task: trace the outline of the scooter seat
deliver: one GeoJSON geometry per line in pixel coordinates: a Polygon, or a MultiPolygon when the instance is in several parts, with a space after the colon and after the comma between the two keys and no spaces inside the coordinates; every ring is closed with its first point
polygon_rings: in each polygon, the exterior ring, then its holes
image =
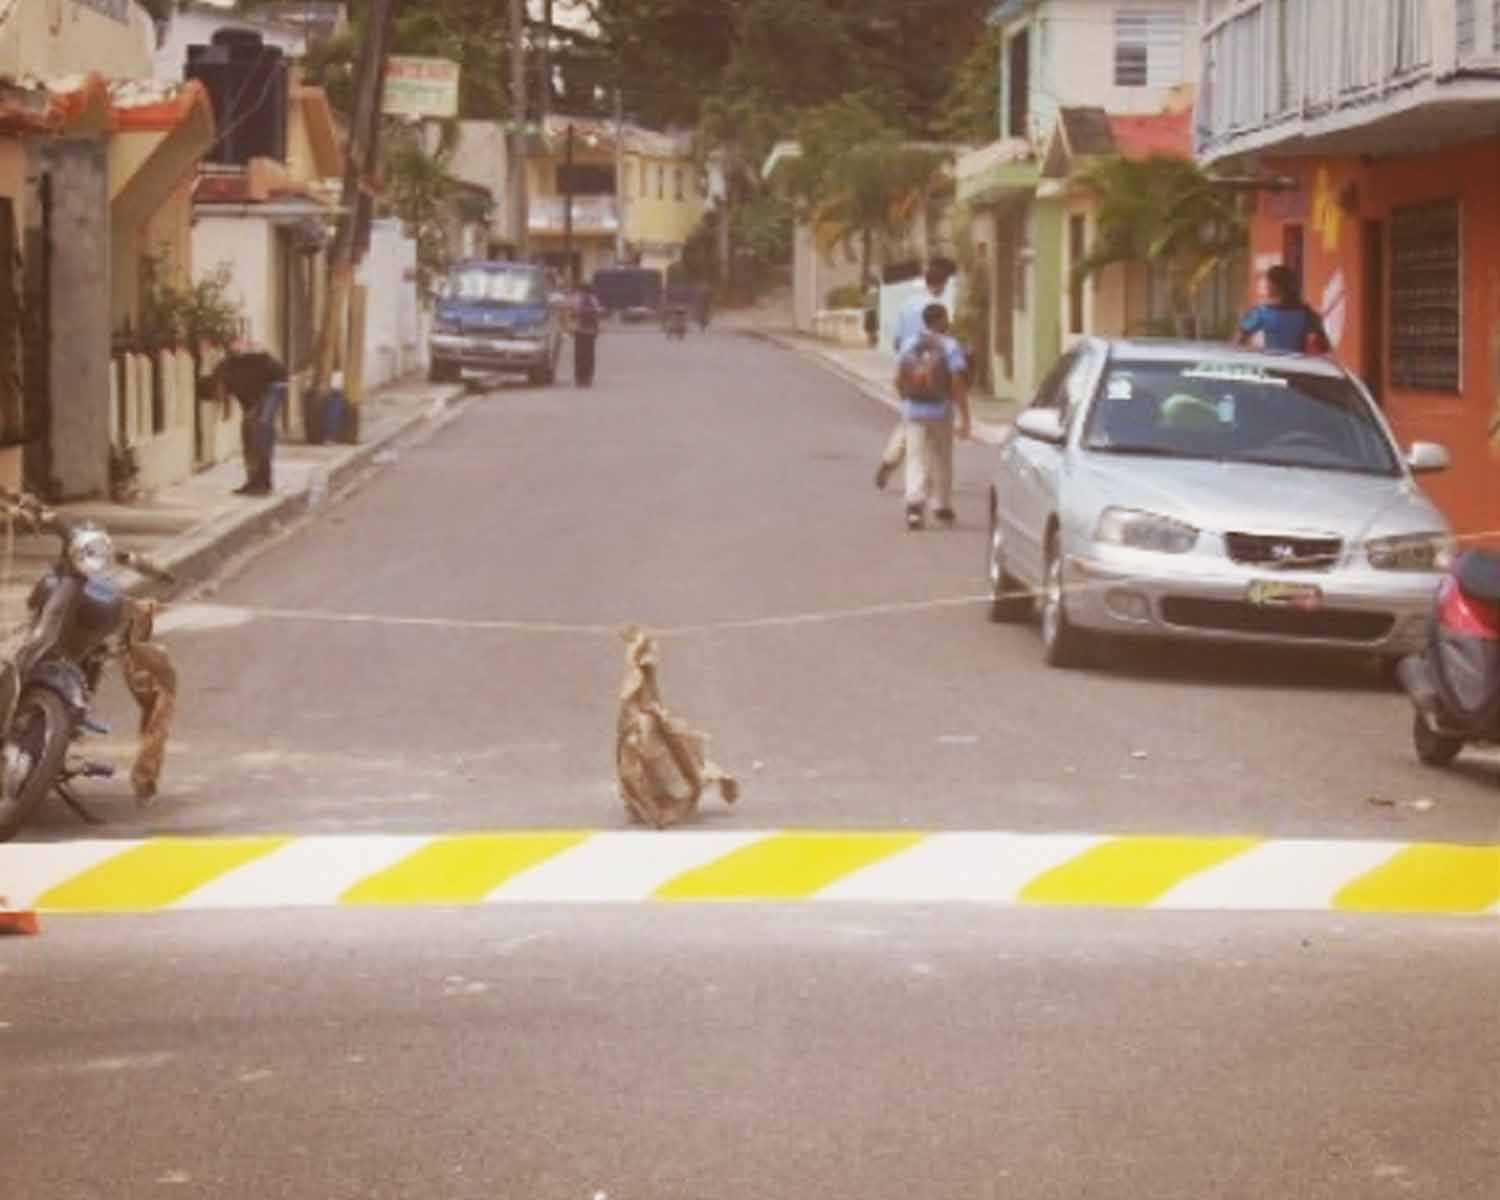
{"type": "Polygon", "coordinates": [[[1460,591],[1467,598],[1488,604],[1500,604],[1500,553],[1478,550],[1469,550],[1460,555],[1455,568],[1455,574],[1460,591]]]}

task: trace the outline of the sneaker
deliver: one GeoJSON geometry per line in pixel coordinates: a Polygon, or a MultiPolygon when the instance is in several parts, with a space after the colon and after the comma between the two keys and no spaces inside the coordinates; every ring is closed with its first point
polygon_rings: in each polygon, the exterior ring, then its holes
{"type": "Polygon", "coordinates": [[[906,526],[908,530],[921,530],[924,526],[924,512],[920,506],[908,506],[906,512],[906,526]]]}
{"type": "Polygon", "coordinates": [[[875,486],[882,491],[885,488],[894,469],[893,465],[883,460],[878,466],[875,475],[875,486]]]}
{"type": "Polygon", "coordinates": [[[934,515],[937,520],[944,525],[950,527],[956,522],[956,513],[950,508],[940,508],[935,511],[934,515]]]}

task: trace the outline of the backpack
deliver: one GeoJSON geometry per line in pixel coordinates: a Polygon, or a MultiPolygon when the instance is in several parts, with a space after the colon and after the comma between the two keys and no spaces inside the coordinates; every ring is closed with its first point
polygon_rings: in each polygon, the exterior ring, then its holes
{"type": "Polygon", "coordinates": [[[901,357],[898,373],[898,388],[902,397],[935,401],[947,401],[951,388],[951,376],[948,364],[946,348],[941,338],[930,332],[923,332],[918,339],[901,357]]]}
{"type": "Polygon", "coordinates": [[[597,335],[599,330],[600,307],[592,295],[584,295],[575,303],[574,318],[575,332],[584,336],[597,335]]]}

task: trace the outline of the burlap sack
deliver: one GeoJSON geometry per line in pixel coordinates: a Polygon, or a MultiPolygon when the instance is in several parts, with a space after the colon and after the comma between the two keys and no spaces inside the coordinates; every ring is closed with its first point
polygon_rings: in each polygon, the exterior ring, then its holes
{"type": "Polygon", "coordinates": [[[617,771],[622,801],[631,820],[661,829],[680,823],[695,814],[704,789],[711,784],[717,785],[725,802],[733,805],[739,794],[738,782],[706,759],[707,738],[668,713],[661,702],[657,673],[659,661],[655,640],[633,626],[622,633],[627,644],[626,667],[617,727],[617,771]]]}
{"type": "Polygon", "coordinates": [[[139,803],[144,806],[156,796],[177,695],[177,674],[164,647],[151,641],[156,605],[149,601],[132,601],[121,664],[125,681],[141,710],[140,742],[131,773],[132,787],[139,803]]]}

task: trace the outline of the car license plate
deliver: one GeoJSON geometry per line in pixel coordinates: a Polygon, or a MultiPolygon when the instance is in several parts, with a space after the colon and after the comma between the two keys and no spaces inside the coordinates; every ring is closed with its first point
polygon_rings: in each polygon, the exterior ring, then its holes
{"type": "Polygon", "coordinates": [[[1249,586],[1248,599],[1250,604],[1260,607],[1288,607],[1306,611],[1316,610],[1322,603],[1322,591],[1317,585],[1279,580],[1253,580],[1249,586]]]}

